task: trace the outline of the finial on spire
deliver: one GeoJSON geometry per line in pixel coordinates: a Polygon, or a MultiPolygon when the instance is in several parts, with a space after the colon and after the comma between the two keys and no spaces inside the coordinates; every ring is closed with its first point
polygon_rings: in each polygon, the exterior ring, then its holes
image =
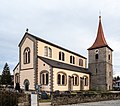
{"type": "Polygon", "coordinates": [[[27,28],[26,31],[27,32],[30,30],[27,28]]]}
{"type": "Polygon", "coordinates": [[[101,11],[99,11],[99,21],[101,21],[101,11]]]}

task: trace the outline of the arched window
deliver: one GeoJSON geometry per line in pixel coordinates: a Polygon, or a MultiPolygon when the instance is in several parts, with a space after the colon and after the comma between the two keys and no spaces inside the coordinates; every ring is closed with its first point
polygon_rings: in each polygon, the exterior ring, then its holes
{"type": "Polygon", "coordinates": [[[46,73],[46,84],[48,84],[48,79],[49,81],[48,74],[48,73],[46,73]]]}
{"type": "Polygon", "coordinates": [[[73,79],[73,85],[79,85],[79,79],[78,75],[74,74],[72,75],[73,79]]]}
{"type": "Polygon", "coordinates": [[[79,66],[83,66],[83,60],[81,59],[79,59],[79,66]]]}
{"type": "Polygon", "coordinates": [[[62,85],[66,84],[65,83],[65,75],[62,75],[62,85]]]}
{"type": "Polygon", "coordinates": [[[60,85],[66,85],[67,75],[65,73],[61,72],[59,72],[57,76],[57,84],[60,85]]]}
{"type": "Polygon", "coordinates": [[[52,50],[49,46],[49,55],[48,55],[51,59],[52,57],[52,50]]]}
{"type": "Polygon", "coordinates": [[[95,58],[96,60],[100,57],[99,56],[98,54],[95,54],[95,58]]]}
{"type": "Polygon", "coordinates": [[[16,73],[15,76],[15,83],[19,83],[19,73],[16,73]]]}
{"type": "Polygon", "coordinates": [[[48,47],[46,45],[44,48],[44,56],[48,56],[48,47]]]}
{"type": "Polygon", "coordinates": [[[70,63],[72,63],[72,56],[70,56],[70,63]]]}
{"type": "Polygon", "coordinates": [[[65,54],[63,52],[59,52],[59,60],[65,61],[65,54]]]}
{"type": "Polygon", "coordinates": [[[70,63],[75,64],[75,57],[74,56],[70,56],[70,63]]]}
{"type": "Polygon", "coordinates": [[[43,85],[48,85],[49,81],[49,75],[48,71],[42,71],[40,74],[40,83],[43,85]]]}
{"type": "Polygon", "coordinates": [[[75,64],[75,57],[73,55],[73,64],[75,64]]]}
{"type": "Polygon", "coordinates": [[[108,56],[109,61],[111,58],[110,53],[108,56]]]}
{"type": "Polygon", "coordinates": [[[25,56],[23,56],[24,58],[23,61],[24,59],[24,64],[26,64],[30,63],[30,48],[29,47],[25,48],[23,55],[25,56]]]}
{"type": "Polygon", "coordinates": [[[44,56],[52,58],[52,49],[50,47],[46,46],[44,48],[44,56]]]}
{"type": "Polygon", "coordinates": [[[60,84],[61,80],[61,76],[62,75],[58,74],[58,84],[60,84]]]}
{"type": "Polygon", "coordinates": [[[84,86],[88,86],[88,77],[86,76],[84,76],[84,86]]]}

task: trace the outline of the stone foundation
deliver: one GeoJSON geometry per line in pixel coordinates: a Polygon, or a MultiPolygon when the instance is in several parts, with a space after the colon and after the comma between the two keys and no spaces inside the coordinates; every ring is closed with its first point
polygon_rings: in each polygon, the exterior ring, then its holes
{"type": "Polygon", "coordinates": [[[65,105],[71,104],[75,104],[87,102],[93,102],[100,101],[111,100],[115,100],[120,99],[120,93],[103,93],[99,94],[78,94],[64,95],[54,96],[52,102],[52,106],[65,105]]]}

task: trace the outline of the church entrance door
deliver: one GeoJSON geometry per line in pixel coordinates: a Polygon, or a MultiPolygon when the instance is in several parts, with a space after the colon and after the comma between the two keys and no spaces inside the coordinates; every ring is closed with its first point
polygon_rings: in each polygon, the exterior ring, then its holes
{"type": "Polygon", "coordinates": [[[29,89],[29,80],[27,79],[24,80],[25,91],[28,91],[29,89]]]}

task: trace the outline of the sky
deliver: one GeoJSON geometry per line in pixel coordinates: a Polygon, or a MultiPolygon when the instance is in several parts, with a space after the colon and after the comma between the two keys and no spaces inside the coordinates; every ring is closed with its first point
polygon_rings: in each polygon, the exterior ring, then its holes
{"type": "Polygon", "coordinates": [[[106,40],[109,46],[114,50],[113,53],[113,68],[114,76],[120,75],[120,20],[120,1],[118,0],[0,0],[0,73],[2,73],[4,65],[7,62],[10,68],[11,74],[13,73],[13,70],[16,65],[19,61],[19,50],[18,45],[24,35],[27,27],[29,29],[29,33],[33,34],[41,38],[51,42],[58,45],[87,57],[88,57],[88,53],[87,49],[92,45],[95,40],[97,34],[99,11],[101,11],[103,29],[106,40]]]}

